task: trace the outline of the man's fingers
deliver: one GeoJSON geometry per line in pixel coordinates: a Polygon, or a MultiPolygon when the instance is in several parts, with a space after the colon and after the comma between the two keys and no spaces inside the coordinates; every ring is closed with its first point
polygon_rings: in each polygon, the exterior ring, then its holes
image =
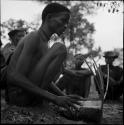
{"type": "Polygon", "coordinates": [[[83,100],[84,98],[80,96],[76,95],[68,95],[70,98],[79,100],[83,100]]]}
{"type": "MultiPolygon", "coordinates": [[[[68,104],[69,106],[75,108],[73,109],[77,109],[77,107],[73,104],[75,103],[73,103],[69,101],[68,100],[68,104]]],[[[71,109],[69,107],[70,112],[72,113],[71,109]]]]}
{"type": "Polygon", "coordinates": [[[80,105],[80,104],[79,100],[70,98],[70,99],[67,100],[71,103],[71,107],[72,106],[75,104],[80,105]]]}
{"type": "Polygon", "coordinates": [[[70,110],[70,106],[67,104],[65,104],[64,107],[68,110],[70,110]]]}

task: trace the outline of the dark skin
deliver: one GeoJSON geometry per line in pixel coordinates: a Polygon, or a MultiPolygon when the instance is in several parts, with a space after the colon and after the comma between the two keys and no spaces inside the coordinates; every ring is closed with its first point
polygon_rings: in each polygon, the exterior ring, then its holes
{"type": "Polygon", "coordinates": [[[83,65],[84,61],[85,60],[81,57],[84,56],[82,57],[87,58],[89,56],[90,56],[91,53],[89,53],[87,54],[78,56],[79,57],[75,57],[75,68],[76,69],[72,70],[67,69],[69,70],[65,69],[65,73],[66,72],[73,75],[78,76],[88,75],[92,75],[92,74],[89,70],[85,69],[87,70],[81,70],[81,66],[83,65]]]}
{"type": "Polygon", "coordinates": [[[10,59],[16,48],[16,47],[21,39],[26,35],[26,32],[22,30],[17,31],[13,36],[10,36],[11,44],[10,43],[6,44],[2,51],[3,53],[4,59],[5,57],[5,61],[8,65],[10,59]],[[8,46],[9,44],[9,48],[8,46]]]}
{"type": "Polygon", "coordinates": [[[63,72],[64,76],[58,81],[56,82],[58,83],[56,83],[58,87],[62,90],[64,90],[64,88],[69,95],[69,93],[73,94],[71,93],[75,94],[74,93],[83,97],[88,97],[89,90],[90,86],[90,76],[93,74],[87,69],[82,69],[81,67],[84,61],[81,57],[82,56],[78,56],[78,57],[79,58],[75,57],[75,68],[73,69],[62,69],[65,71],[63,72]],[[80,83],[79,81],[80,79],[80,83]]]}
{"type": "Polygon", "coordinates": [[[24,31],[19,31],[15,33],[15,35],[10,38],[12,42],[13,45],[14,43],[14,46],[18,46],[17,45],[20,39],[21,40],[26,34],[26,32],[24,31]]]}
{"type": "MultiPolygon", "coordinates": [[[[113,61],[114,63],[115,58],[111,57],[106,58],[108,57],[105,58],[106,65],[109,64],[109,66],[113,66],[113,61]]],[[[109,77],[110,82],[111,80],[110,84],[111,86],[111,82],[113,86],[114,85],[118,84],[123,80],[123,76],[122,75],[119,81],[114,80],[112,77],[109,77]]],[[[107,78],[107,74],[103,73],[103,75],[106,79],[107,78]]]]}
{"type": "Polygon", "coordinates": [[[58,33],[56,34],[61,35],[65,30],[67,25],[67,21],[64,20],[69,20],[69,13],[65,12],[61,12],[61,13],[55,15],[53,14],[48,14],[46,18],[44,23],[41,26],[38,31],[33,32],[28,35],[23,39],[20,41],[14,54],[9,64],[8,69],[8,78],[9,84],[15,85],[37,96],[41,100],[46,99],[60,106],[67,108],[71,107],[69,106],[74,106],[74,103],[78,105],[78,101],[82,99],[81,97],[74,95],[65,95],[55,84],[51,84],[54,78],[57,74],[59,72],[67,53],[66,48],[63,44],[59,43],[55,43],[51,48],[48,48],[48,42],[50,38],[53,33],[58,33]],[[53,92],[52,94],[48,91],[50,88],[53,92]]]}

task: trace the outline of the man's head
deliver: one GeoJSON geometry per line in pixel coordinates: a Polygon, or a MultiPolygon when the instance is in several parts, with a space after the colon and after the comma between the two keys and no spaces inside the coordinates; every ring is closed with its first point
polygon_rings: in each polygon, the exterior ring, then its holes
{"type": "Polygon", "coordinates": [[[15,46],[17,45],[20,39],[26,35],[26,29],[24,28],[20,28],[12,30],[8,33],[8,34],[12,42],[15,46]]]}
{"type": "Polygon", "coordinates": [[[81,57],[84,55],[80,54],[77,54],[74,56],[75,60],[75,67],[77,68],[81,68],[81,67],[84,62],[83,58],[81,57]]]}
{"type": "Polygon", "coordinates": [[[64,6],[57,3],[50,3],[52,4],[48,4],[44,9],[42,13],[42,18],[43,24],[46,23],[47,23],[48,26],[52,33],[58,33],[56,34],[60,35],[64,32],[67,27],[68,22],[70,17],[70,13],[69,9],[64,6]]]}
{"type": "Polygon", "coordinates": [[[114,61],[118,56],[118,54],[114,52],[110,51],[108,51],[104,53],[105,60],[106,64],[108,64],[112,65],[114,61]]]}

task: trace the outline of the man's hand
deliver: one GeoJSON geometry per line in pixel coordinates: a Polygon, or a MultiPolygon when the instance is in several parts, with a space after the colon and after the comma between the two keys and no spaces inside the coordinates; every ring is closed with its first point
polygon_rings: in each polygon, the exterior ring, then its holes
{"type": "MultiPolygon", "coordinates": [[[[119,84],[116,82],[118,81],[116,81],[111,77],[109,75],[109,84],[110,86],[115,85],[119,84]]],[[[107,74],[103,74],[104,78],[106,78],[107,80],[108,75],[107,74]]]]}
{"type": "Polygon", "coordinates": [[[86,69],[87,70],[79,70],[75,71],[76,76],[84,76],[89,75],[87,76],[93,75],[90,71],[86,69]]]}
{"type": "Polygon", "coordinates": [[[58,96],[56,99],[55,103],[58,105],[70,110],[70,107],[76,108],[74,104],[80,105],[79,101],[84,100],[83,97],[75,95],[68,95],[64,96],[58,96]]]}

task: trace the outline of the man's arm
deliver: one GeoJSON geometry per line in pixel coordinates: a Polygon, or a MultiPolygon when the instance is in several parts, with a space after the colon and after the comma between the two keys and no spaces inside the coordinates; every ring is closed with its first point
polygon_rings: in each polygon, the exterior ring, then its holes
{"type": "Polygon", "coordinates": [[[76,73],[78,75],[86,75],[84,76],[94,75],[87,69],[83,69],[85,70],[77,70],[76,73]]]}
{"type": "Polygon", "coordinates": [[[59,96],[64,96],[65,94],[55,85],[56,84],[52,82],[50,85],[50,89],[56,94],[59,96]]]}
{"type": "Polygon", "coordinates": [[[64,73],[74,76],[72,75],[76,75],[75,74],[74,70],[67,69],[63,69],[63,74],[66,74],[64,73]]]}
{"type": "MultiPolygon", "coordinates": [[[[113,79],[113,78],[109,76],[109,82],[110,80],[109,84],[112,85],[110,84],[114,85],[117,85],[117,81],[113,79]]],[[[103,73],[104,78],[107,78],[107,74],[103,73]]]]}
{"type": "Polygon", "coordinates": [[[87,70],[74,70],[64,69],[64,73],[66,73],[70,75],[92,75],[92,74],[89,70],[85,69],[87,70]]]}
{"type": "MultiPolygon", "coordinates": [[[[9,70],[8,68],[8,78],[10,83],[22,88],[29,92],[34,94],[40,97],[43,97],[54,102],[56,97],[55,95],[48,92],[40,88],[30,81],[29,80],[26,76],[26,75],[28,72],[30,67],[29,66],[31,62],[32,57],[35,50],[34,43],[34,42],[32,43],[28,41],[26,41],[26,43],[23,48],[21,53],[17,61],[17,63],[14,67],[13,65],[13,69],[9,70]]],[[[12,60],[14,63],[14,59],[16,59],[16,53],[15,53],[9,66],[10,67],[12,68],[12,60]]],[[[18,53],[18,49],[16,52],[18,53]]],[[[21,43],[20,46],[21,48],[21,43]]]]}

